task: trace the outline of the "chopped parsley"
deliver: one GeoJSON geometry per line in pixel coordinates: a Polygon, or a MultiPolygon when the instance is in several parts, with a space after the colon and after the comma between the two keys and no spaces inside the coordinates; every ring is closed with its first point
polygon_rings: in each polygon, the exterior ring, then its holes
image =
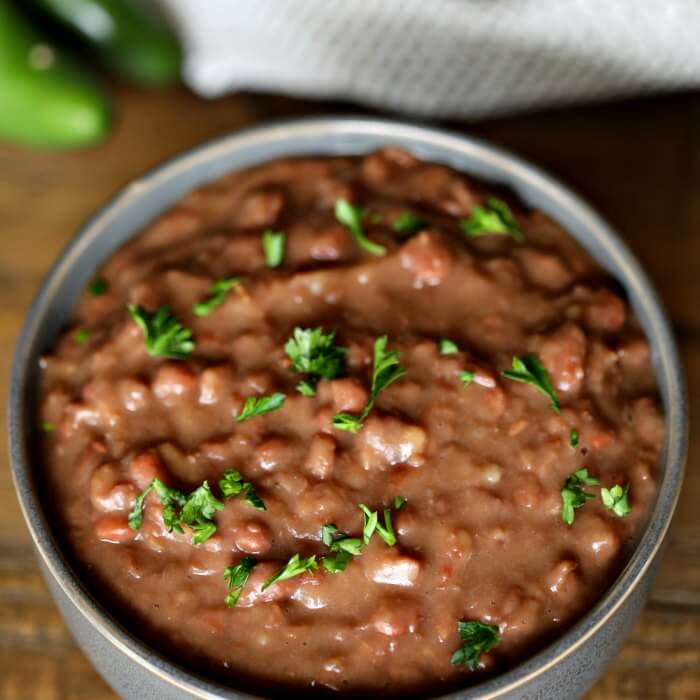
{"type": "Polygon", "coordinates": [[[476,669],[482,653],[487,652],[499,644],[501,640],[498,626],[485,623],[478,620],[465,621],[458,621],[458,631],[462,644],[460,648],[452,654],[451,661],[452,665],[466,665],[472,672],[476,669]]]}
{"type": "Polygon", "coordinates": [[[345,199],[338,199],[335,204],[335,216],[338,221],[347,228],[357,245],[364,250],[376,256],[382,256],[386,255],[387,251],[385,247],[368,239],[363,230],[362,223],[362,219],[365,213],[362,208],[354,206],[345,199]]]}
{"type": "Polygon", "coordinates": [[[155,492],[163,506],[162,520],[170,532],[184,533],[182,525],[187,525],[193,532],[193,544],[200,544],[210,538],[216,530],[216,526],[213,520],[216,512],[223,509],[224,504],[213,495],[207,481],[188,495],[177,489],[166,486],[160,479],[154,478],[151,482],[138,496],[128,517],[129,528],[137,531],[142,525],[144,501],[151,491],[155,492]]]}
{"type": "Polygon", "coordinates": [[[514,357],[512,361],[512,369],[502,372],[503,376],[516,381],[526,383],[535,387],[550,399],[551,406],[555,413],[559,414],[561,409],[560,403],[552,385],[547,371],[542,364],[535,356],[530,355],[526,355],[521,357],[514,357]]]}
{"type": "Polygon", "coordinates": [[[321,562],[325,569],[330,573],[336,573],[344,571],[352,557],[360,555],[363,548],[363,540],[359,538],[354,538],[343,533],[339,533],[336,524],[329,523],[323,526],[321,530],[321,537],[323,542],[336,556],[326,556],[322,557],[321,562]]]}
{"type": "Polygon", "coordinates": [[[216,530],[216,526],[213,521],[216,512],[224,509],[224,504],[213,495],[207,481],[190,494],[182,507],[180,514],[180,521],[191,528],[194,532],[193,543],[199,544],[207,540],[216,530]]]}
{"type": "Polygon", "coordinates": [[[262,591],[279,582],[298,576],[307,572],[314,572],[318,569],[318,565],[315,554],[302,560],[298,553],[291,557],[285,566],[281,570],[265,581],[261,588],[262,591]]]}
{"type": "Polygon", "coordinates": [[[475,377],[475,372],[466,370],[460,373],[459,377],[464,385],[468,385],[472,383],[475,377]]]}
{"type": "Polygon", "coordinates": [[[357,433],[373,407],[379,392],[386,388],[392,383],[405,375],[406,370],[400,366],[400,356],[398,351],[386,351],[386,346],[388,339],[386,335],[380,337],[375,341],[372,385],[369,399],[362,413],[358,416],[343,412],[336,414],[332,421],[332,425],[336,428],[350,432],[357,433]]]}
{"type": "Polygon", "coordinates": [[[226,604],[230,607],[235,607],[244,587],[248,580],[252,571],[258,562],[252,557],[248,556],[244,556],[237,564],[227,567],[224,572],[224,578],[230,590],[225,599],[226,604]]]}
{"type": "Polygon", "coordinates": [[[408,499],[402,496],[397,496],[394,498],[393,505],[395,510],[399,510],[407,503],[408,499]]]}
{"type": "Polygon", "coordinates": [[[267,267],[274,268],[280,266],[284,258],[286,243],[286,233],[279,231],[268,230],[262,234],[262,243],[265,260],[267,267]]]}
{"type": "Polygon", "coordinates": [[[449,355],[458,353],[459,349],[456,343],[451,340],[447,339],[441,339],[439,344],[440,354],[443,355],[449,355]]]}
{"type": "Polygon", "coordinates": [[[568,525],[573,525],[575,514],[575,509],[579,508],[586,504],[589,500],[595,499],[595,494],[588,492],[583,489],[584,486],[590,486],[599,485],[599,480],[589,476],[587,468],[582,468],[577,470],[567,478],[564,488],[561,491],[562,504],[561,513],[562,520],[568,525]]]}
{"type": "Polygon", "coordinates": [[[285,351],[290,360],[295,371],[309,375],[297,385],[297,390],[305,396],[313,396],[316,392],[316,383],[319,378],[332,379],[341,375],[343,371],[346,349],[334,344],[335,331],[324,333],[321,327],[313,329],[296,327],[285,345],[285,351]]]}
{"type": "Polygon", "coordinates": [[[240,473],[233,468],[224,472],[223,478],[219,482],[219,487],[225,499],[228,499],[244,493],[243,503],[244,502],[261,511],[265,511],[266,507],[264,503],[257,493],[252,483],[245,481],[240,473]]]}
{"type": "Polygon", "coordinates": [[[163,506],[163,517],[164,523],[170,532],[175,531],[179,533],[183,532],[179,518],[179,510],[184,504],[186,500],[185,494],[179,490],[166,486],[159,478],[154,478],[137,497],[128,518],[129,527],[134,530],[139,530],[142,524],[144,501],[151,491],[155,492],[163,506]]]}
{"type": "Polygon", "coordinates": [[[575,449],[579,443],[579,435],[578,431],[573,427],[570,432],[569,443],[571,447],[575,449]]]}
{"type": "Polygon", "coordinates": [[[233,277],[219,279],[209,288],[209,298],[201,302],[194,304],[193,309],[194,316],[202,317],[209,314],[222,304],[228,293],[232,288],[240,282],[240,277],[233,277]]]}
{"type": "Polygon", "coordinates": [[[509,234],[516,242],[525,242],[525,237],[507,204],[496,197],[489,197],[483,206],[475,206],[472,210],[469,218],[460,220],[459,224],[466,235],[472,237],[479,237],[489,235],[509,234]]]}
{"type": "Polygon", "coordinates": [[[426,222],[419,216],[408,210],[403,210],[395,220],[392,225],[393,230],[399,233],[403,233],[407,234],[414,233],[424,227],[426,222]]]}
{"type": "Polygon", "coordinates": [[[73,338],[75,343],[79,345],[83,345],[87,343],[90,337],[90,330],[84,329],[79,329],[74,333],[73,338]]]}
{"type": "Polygon", "coordinates": [[[51,422],[45,421],[43,421],[41,427],[42,427],[42,431],[48,433],[53,432],[55,429],[55,424],[51,422]]]}
{"type": "Polygon", "coordinates": [[[267,413],[277,410],[284,404],[286,397],[284,393],[274,393],[270,395],[258,397],[248,397],[241,412],[235,419],[240,422],[267,413]]]}
{"type": "Polygon", "coordinates": [[[385,542],[389,546],[395,545],[397,540],[393,529],[391,517],[391,512],[389,508],[383,509],[383,516],[384,524],[380,523],[377,511],[372,511],[364,504],[358,504],[363,514],[363,541],[367,545],[375,531],[385,542]]]}
{"type": "Polygon", "coordinates": [[[90,282],[88,286],[88,290],[90,294],[94,297],[98,297],[102,295],[106,292],[108,288],[108,284],[105,279],[101,277],[97,277],[90,282]]]}
{"type": "Polygon", "coordinates": [[[605,508],[612,510],[618,517],[624,517],[631,512],[631,507],[628,500],[629,484],[624,487],[616,485],[609,489],[605,488],[601,488],[601,499],[605,508]]]}
{"type": "Polygon", "coordinates": [[[195,345],[192,339],[192,332],[181,324],[171,315],[168,306],[163,306],[153,313],[149,312],[142,307],[129,304],[127,308],[132,319],[141,329],[144,335],[146,348],[149,354],[155,357],[166,357],[176,359],[185,359],[194,349],[195,345]]]}

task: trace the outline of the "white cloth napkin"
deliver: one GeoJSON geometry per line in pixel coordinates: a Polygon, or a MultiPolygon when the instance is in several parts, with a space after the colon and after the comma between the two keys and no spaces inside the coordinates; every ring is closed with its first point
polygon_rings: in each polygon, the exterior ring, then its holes
{"type": "Polygon", "coordinates": [[[187,49],[185,79],[192,89],[203,96],[215,96],[232,90],[253,89],[305,96],[347,99],[419,116],[446,117],[481,117],[548,105],[690,87],[700,85],[700,0],[160,0],[178,24],[187,49]]]}

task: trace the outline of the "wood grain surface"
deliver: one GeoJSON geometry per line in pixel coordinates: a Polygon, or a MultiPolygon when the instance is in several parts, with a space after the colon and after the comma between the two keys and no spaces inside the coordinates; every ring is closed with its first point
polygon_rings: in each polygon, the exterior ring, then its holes
{"type": "MultiPolygon", "coordinates": [[[[690,391],[694,434],[700,432],[700,94],[687,94],[611,105],[561,110],[476,124],[451,126],[494,141],[543,166],[583,195],[611,221],[644,265],[663,298],[675,326],[685,364],[690,391]]],[[[43,274],[83,220],[123,185],[163,159],[207,139],[268,118],[306,114],[361,110],[340,105],[317,104],[270,96],[239,95],[212,102],[200,100],[180,89],[151,93],[117,89],[118,126],[107,142],[95,149],[62,153],[34,152],[0,144],[0,382],[5,397],[12,350],[22,319],[43,274]]],[[[687,476],[662,568],[650,602],[624,649],[588,696],[588,700],[659,698],[678,700],[700,699],[700,441],[691,439],[687,476]]],[[[115,697],[74,644],[40,578],[15,498],[4,447],[0,472],[0,700],[107,700],[115,697]]],[[[5,425],[3,400],[0,418],[5,425]]]]}

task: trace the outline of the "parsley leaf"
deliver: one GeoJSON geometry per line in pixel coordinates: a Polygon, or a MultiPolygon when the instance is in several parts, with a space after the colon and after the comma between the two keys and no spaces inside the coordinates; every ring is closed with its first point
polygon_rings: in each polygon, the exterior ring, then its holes
{"type": "Polygon", "coordinates": [[[297,576],[307,572],[314,572],[318,567],[315,554],[302,560],[298,553],[291,557],[285,566],[281,570],[265,581],[261,588],[262,592],[274,584],[297,576]]]}
{"type": "Polygon", "coordinates": [[[396,510],[400,510],[408,501],[409,500],[402,496],[396,496],[394,499],[393,503],[394,507],[396,510]]]}
{"type": "Polygon", "coordinates": [[[475,377],[475,372],[466,370],[460,373],[459,377],[464,385],[468,385],[472,383],[475,377]]]}
{"type": "Polygon", "coordinates": [[[451,664],[456,665],[466,665],[472,672],[476,669],[482,653],[487,652],[499,644],[501,640],[498,626],[485,623],[478,620],[465,621],[458,621],[458,632],[463,645],[451,656],[451,664]]]}
{"type": "Polygon", "coordinates": [[[105,293],[108,288],[108,284],[105,279],[101,277],[97,277],[89,283],[88,288],[89,293],[94,297],[98,297],[105,293]]]}
{"type": "Polygon", "coordinates": [[[629,484],[624,487],[615,484],[611,489],[601,488],[601,497],[604,507],[613,511],[619,517],[624,517],[631,512],[631,507],[628,500],[629,484]]]}
{"type": "Polygon", "coordinates": [[[55,429],[55,425],[50,422],[46,421],[42,423],[42,431],[48,433],[53,432],[55,429]]]}
{"type": "Polygon", "coordinates": [[[201,486],[191,493],[182,507],[180,514],[180,521],[190,527],[194,531],[193,544],[200,544],[213,535],[216,530],[216,525],[212,522],[216,512],[224,509],[224,504],[213,495],[207,481],[204,481],[201,486]]]}
{"type": "Polygon", "coordinates": [[[362,225],[362,219],[364,212],[362,208],[353,206],[351,203],[344,199],[337,199],[335,205],[335,218],[348,229],[357,245],[368,252],[376,256],[382,256],[386,255],[387,251],[385,247],[372,241],[365,236],[362,225]]]}
{"type": "Polygon", "coordinates": [[[342,551],[337,553],[334,557],[326,556],[322,557],[321,562],[326,571],[330,573],[338,573],[344,571],[352,558],[350,553],[342,551]]]}
{"type": "Polygon", "coordinates": [[[405,375],[406,370],[400,366],[400,356],[398,351],[386,351],[386,346],[388,339],[386,335],[375,340],[372,386],[369,400],[361,414],[357,416],[343,412],[336,414],[332,421],[333,427],[355,433],[361,428],[364,420],[369,414],[373,407],[379,392],[386,388],[391,384],[405,375]]]}
{"type": "Polygon", "coordinates": [[[183,533],[183,524],[188,526],[193,532],[193,544],[200,544],[213,535],[216,530],[216,526],[213,520],[215,513],[223,508],[224,504],[213,495],[207,481],[188,495],[177,489],[166,486],[160,479],[154,478],[151,482],[138,496],[128,517],[128,524],[131,529],[138,530],[142,524],[144,501],[151,491],[155,492],[163,506],[163,521],[170,532],[183,533]]]}
{"type": "Polygon", "coordinates": [[[572,473],[567,479],[564,487],[561,491],[562,504],[561,513],[562,520],[569,526],[574,522],[575,513],[575,509],[582,507],[586,502],[595,498],[595,494],[583,490],[583,486],[592,485],[599,485],[598,479],[590,477],[586,468],[582,468],[572,473]]]}
{"type": "Polygon", "coordinates": [[[195,345],[192,339],[192,332],[181,324],[171,315],[167,306],[163,306],[153,313],[149,312],[140,306],[129,304],[127,308],[132,319],[143,331],[146,347],[149,354],[156,357],[167,357],[175,359],[183,359],[194,350],[195,345]]]}
{"type": "Polygon", "coordinates": [[[305,379],[298,382],[296,386],[297,391],[304,396],[308,397],[312,397],[316,395],[316,387],[314,381],[307,379],[305,379]]]}
{"type": "Polygon", "coordinates": [[[459,353],[459,349],[456,343],[448,339],[441,339],[439,345],[441,355],[447,355],[459,353]]]}
{"type": "Polygon", "coordinates": [[[83,345],[87,343],[90,337],[90,331],[84,328],[76,331],[73,337],[75,343],[79,345],[83,345]]]}
{"type": "Polygon", "coordinates": [[[395,545],[397,540],[393,529],[390,509],[385,508],[383,512],[383,518],[384,522],[382,525],[379,521],[378,513],[369,509],[365,504],[359,504],[359,507],[363,513],[363,539],[365,544],[368,544],[375,531],[385,542],[389,546],[395,545]]]}
{"type": "Polygon", "coordinates": [[[570,434],[569,443],[572,448],[576,448],[578,446],[579,442],[579,434],[577,430],[573,428],[572,428],[570,432],[570,434]]]}
{"type": "Polygon", "coordinates": [[[227,606],[231,607],[235,607],[242,592],[243,588],[247,582],[253,569],[258,562],[251,556],[244,556],[237,564],[226,568],[224,572],[224,578],[230,590],[225,599],[227,606]]]}
{"type": "Polygon", "coordinates": [[[262,243],[266,265],[271,268],[275,268],[282,264],[284,256],[286,244],[286,233],[279,231],[277,232],[269,229],[262,234],[262,243]]]}
{"type": "Polygon", "coordinates": [[[512,369],[502,372],[503,376],[516,381],[526,383],[535,387],[550,399],[551,406],[555,413],[559,414],[561,409],[560,404],[550,380],[548,372],[537,358],[531,355],[526,355],[521,357],[513,357],[512,364],[512,369]]]}
{"type": "Polygon", "coordinates": [[[193,309],[194,316],[202,317],[209,314],[222,304],[228,293],[231,289],[241,281],[239,277],[233,277],[231,278],[224,278],[216,281],[209,289],[209,298],[201,302],[194,304],[193,309]]]}
{"type": "Polygon", "coordinates": [[[403,210],[393,222],[392,227],[396,232],[409,234],[416,232],[425,226],[426,222],[419,216],[408,210],[403,210]]]}
{"type": "Polygon", "coordinates": [[[163,513],[163,521],[170,531],[183,532],[179,522],[178,509],[186,503],[186,495],[179,490],[166,486],[159,478],[154,478],[136,498],[128,517],[129,527],[134,530],[140,529],[142,522],[144,501],[150,492],[154,490],[164,508],[163,513]]]}
{"type": "Polygon", "coordinates": [[[223,478],[219,482],[219,487],[225,499],[232,498],[242,493],[245,495],[242,501],[261,511],[265,511],[266,507],[264,503],[257,493],[252,483],[243,480],[242,475],[233,468],[224,472],[223,478]]]}
{"type": "Polygon", "coordinates": [[[489,235],[508,234],[517,242],[525,242],[525,237],[507,204],[496,197],[489,197],[486,201],[484,206],[475,206],[472,210],[469,218],[460,220],[459,224],[465,234],[471,237],[478,237],[489,235]]]}
{"type": "Polygon", "coordinates": [[[329,547],[330,551],[335,553],[334,557],[328,556],[322,557],[321,562],[325,569],[330,573],[337,573],[344,570],[352,557],[360,555],[363,547],[363,540],[359,538],[353,538],[343,533],[339,533],[336,524],[329,523],[321,527],[321,538],[324,544],[329,547]]]}
{"type": "Polygon", "coordinates": [[[346,349],[333,344],[335,332],[324,333],[321,327],[313,329],[296,327],[285,345],[285,351],[290,360],[295,371],[309,374],[309,378],[299,382],[296,389],[305,396],[314,396],[316,392],[315,384],[318,378],[332,379],[341,375],[343,371],[343,366],[346,349]]]}
{"type": "Polygon", "coordinates": [[[268,396],[256,397],[247,397],[241,413],[237,416],[236,420],[240,422],[257,416],[277,410],[284,404],[286,397],[284,393],[274,393],[268,396]]]}

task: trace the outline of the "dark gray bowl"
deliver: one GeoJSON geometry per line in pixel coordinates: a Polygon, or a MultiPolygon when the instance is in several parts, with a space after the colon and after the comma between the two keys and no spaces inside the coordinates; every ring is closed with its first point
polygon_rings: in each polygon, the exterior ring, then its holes
{"type": "Polygon", "coordinates": [[[566,227],[625,288],[650,341],[659,386],[666,413],[666,437],[660,465],[659,492],[648,524],[625,569],[603,598],[569,631],[544,650],[508,672],[445,698],[569,698],[581,695],[614,657],[642,608],[657,568],[660,549],[678,499],[687,444],[687,401],[682,369],[665,314],[651,285],[630,252],[602,219],[574,194],[535,167],[480,141],[432,129],[384,120],[323,118],[288,122],[237,132],[176,158],[128,186],[83,227],[52,268],[32,306],[20,336],[13,365],[9,401],[9,436],[13,474],[18,496],[46,580],[73,634],[103,676],[122,696],[139,700],[181,698],[255,698],[214,683],[168,660],[139,640],[94,599],[57,545],[41,506],[41,483],[31,459],[37,440],[35,404],[38,359],[68,321],[74,304],[99,265],[118,247],[187,192],[227,172],[284,156],[316,154],[359,154],[390,144],[403,146],[421,158],[444,163],[470,174],[511,188],[527,205],[543,210],[566,227]]]}

